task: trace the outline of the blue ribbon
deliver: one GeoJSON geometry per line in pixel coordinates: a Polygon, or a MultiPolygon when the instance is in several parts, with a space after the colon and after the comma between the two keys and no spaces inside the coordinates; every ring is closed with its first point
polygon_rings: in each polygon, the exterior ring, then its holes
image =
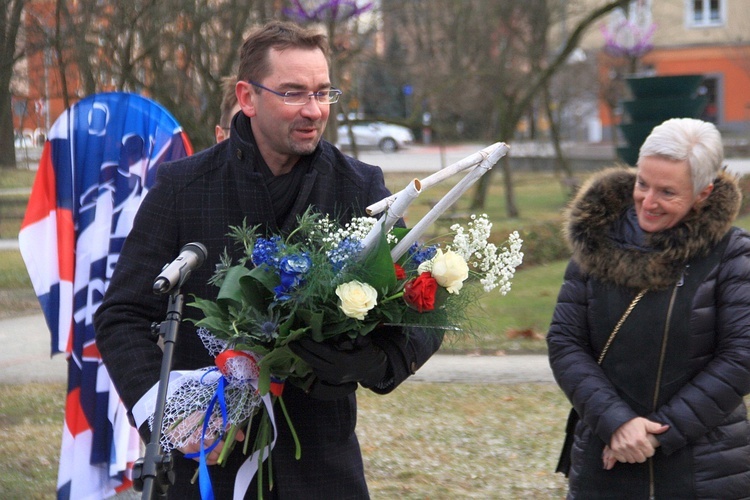
{"type": "MultiPolygon", "coordinates": [[[[221,441],[221,436],[217,439],[207,448],[204,446],[206,433],[215,404],[218,402],[222,413],[222,430],[226,427],[228,418],[224,392],[225,388],[226,379],[223,375],[219,378],[217,388],[207,408],[202,429],[202,433],[200,441],[200,449],[198,453],[185,454],[184,457],[190,459],[199,457],[199,485],[202,500],[214,500],[214,496],[206,459],[206,455],[210,453],[221,441]]],[[[204,376],[212,371],[217,369],[208,371],[204,376]]]]}

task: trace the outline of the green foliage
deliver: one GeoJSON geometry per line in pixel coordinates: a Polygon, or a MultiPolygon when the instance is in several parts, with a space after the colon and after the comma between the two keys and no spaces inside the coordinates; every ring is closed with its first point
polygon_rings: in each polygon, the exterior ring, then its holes
{"type": "Polygon", "coordinates": [[[561,232],[560,222],[555,221],[543,221],[538,223],[524,226],[520,233],[524,243],[524,267],[532,266],[569,258],[570,256],[570,250],[561,232]]]}

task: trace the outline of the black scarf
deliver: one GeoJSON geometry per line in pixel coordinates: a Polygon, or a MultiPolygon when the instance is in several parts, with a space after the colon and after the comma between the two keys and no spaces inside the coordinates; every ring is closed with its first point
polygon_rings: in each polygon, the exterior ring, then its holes
{"type": "Polygon", "coordinates": [[[261,156],[258,154],[258,169],[262,174],[267,188],[271,197],[277,227],[281,227],[292,209],[301,188],[303,180],[309,170],[311,163],[311,155],[302,156],[289,173],[277,176],[272,173],[261,156]]]}
{"type": "Polygon", "coordinates": [[[275,218],[276,226],[280,228],[291,211],[299,193],[305,176],[311,168],[313,155],[301,156],[289,173],[277,176],[273,174],[260,153],[251,128],[249,118],[240,112],[236,122],[236,128],[241,137],[251,143],[257,153],[251,166],[253,170],[262,174],[266,187],[269,192],[275,218]]]}

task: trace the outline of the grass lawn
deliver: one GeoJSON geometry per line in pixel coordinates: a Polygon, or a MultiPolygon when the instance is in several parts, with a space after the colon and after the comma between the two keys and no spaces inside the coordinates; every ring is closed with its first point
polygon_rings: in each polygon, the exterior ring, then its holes
{"type": "Polygon", "coordinates": [[[557,386],[536,384],[502,385],[487,384],[479,385],[406,383],[390,395],[383,397],[361,391],[358,432],[363,452],[366,472],[373,499],[453,499],[457,498],[506,499],[563,499],[566,491],[564,478],[554,472],[562,441],[564,424],[569,407],[557,386]]]}
{"type": "MultiPolygon", "coordinates": [[[[565,481],[554,469],[561,444],[568,406],[557,387],[551,384],[485,385],[439,384],[408,382],[391,394],[382,397],[365,390],[359,390],[358,434],[363,453],[367,478],[373,499],[414,499],[497,498],[552,499],[565,497],[565,481]]],[[[58,463],[65,388],[63,384],[28,384],[24,385],[0,385],[0,438],[4,444],[0,448],[0,497],[4,499],[54,499],[58,463]]]]}

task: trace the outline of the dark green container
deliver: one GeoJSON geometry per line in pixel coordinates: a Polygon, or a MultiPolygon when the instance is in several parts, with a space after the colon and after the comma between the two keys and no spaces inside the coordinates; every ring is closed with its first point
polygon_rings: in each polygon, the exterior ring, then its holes
{"type": "Polygon", "coordinates": [[[625,78],[634,98],[650,98],[672,96],[693,96],[697,91],[703,80],[703,75],[677,75],[673,76],[635,77],[625,78]]]}
{"type": "Polygon", "coordinates": [[[697,117],[701,115],[708,101],[708,96],[684,97],[671,97],[663,96],[659,97],[639,98],[635,100],[623,101],[623,107],[633,122],[637,123],[646,122],[656,122],[660,123],[670,118],[697,117]]]}
{"type": "Polygon", "coordinates": [[[627,118],[619,127],[628,145],[616,148],[620,159],[631,165],[635,165],[640,147],[653,128],[669,118],[696,118],[701,116],[708,102],[708,97],[696,95],[703,80],[703,75],[676,75],[672,76],[630,77],[625,79],[634,98],[622,102],[627,118]]]}

